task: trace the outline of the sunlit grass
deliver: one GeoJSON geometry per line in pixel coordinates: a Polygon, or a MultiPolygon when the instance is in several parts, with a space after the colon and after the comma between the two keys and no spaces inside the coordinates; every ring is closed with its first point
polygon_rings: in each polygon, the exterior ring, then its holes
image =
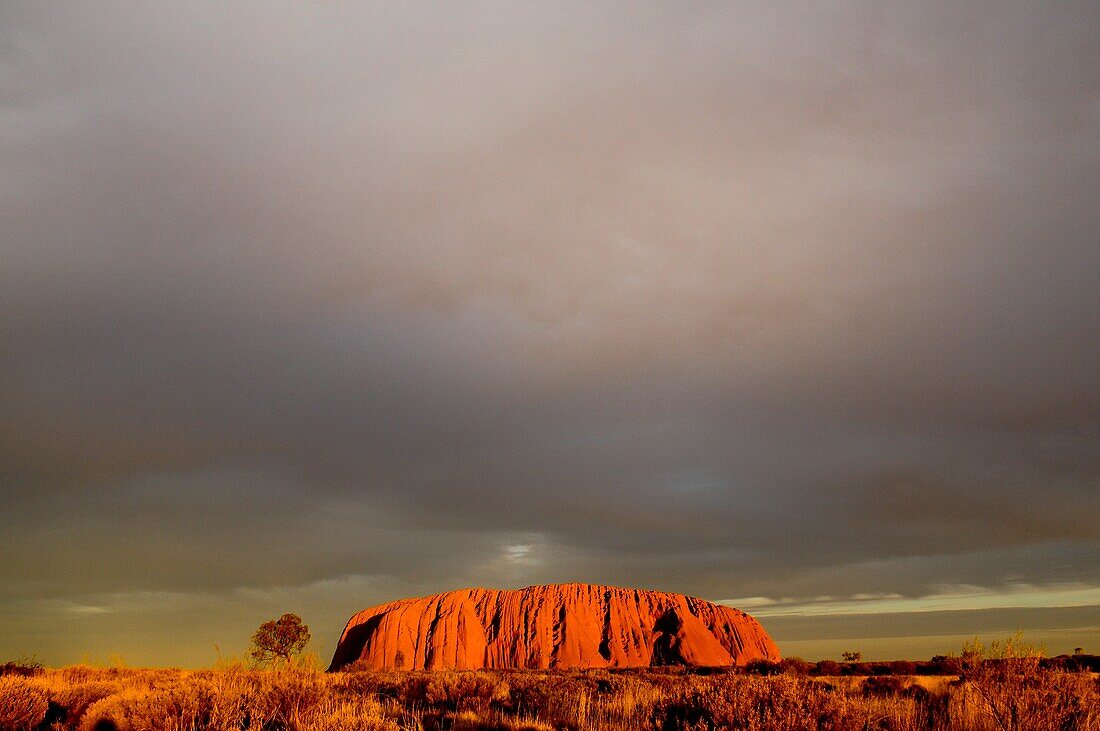
{"type": "Polygon", "coordinates": [[[1029,647],[1000,645],[989,653],[974,647],[962,659],[960,676],[871,676],[811,677],[795,674],[761,676],[741,672],[569,671],[320,672],[314,662],[277,671],[258,671],[236,661],[224,661],[210,671],[77,666],[0,677],[0,730],[141,731],[159,729],[186,731],[253,729],[284,731],[435,729],[502,729],[507,731],[592,730],[597,731],[722,729],[862,729],[991,731],[997,729],[1076,729],[1100,731],[1100,689],[1093,674],[1040,667],[1029,647]]]}

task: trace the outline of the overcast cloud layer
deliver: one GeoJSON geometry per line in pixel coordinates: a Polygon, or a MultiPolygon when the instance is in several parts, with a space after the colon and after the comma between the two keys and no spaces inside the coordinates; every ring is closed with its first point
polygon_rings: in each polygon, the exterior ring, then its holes
{"type": "Polygon", "coordinates": [[[566,3],[308,5],[4,3],[0,8],[0,616],[0,650],[15,654],[46,646],[52,621],[79,629],[47,658],[70,662],[104,635],[81,618],[146,612],[146,620],[115,623],[117,651],[168,664],[214,642],[238,643],[266,616],[298,609],[331,637],[350,613],[379,600],[476,584],[505,587],[574,579],[789,604],[972,591],[1091,592],[1100,584],[1100,12],[1098,3],[838,3],[808,8],[802,3],[566,3]],[[194,634],[216,613],[227,636],[194,634]]]}

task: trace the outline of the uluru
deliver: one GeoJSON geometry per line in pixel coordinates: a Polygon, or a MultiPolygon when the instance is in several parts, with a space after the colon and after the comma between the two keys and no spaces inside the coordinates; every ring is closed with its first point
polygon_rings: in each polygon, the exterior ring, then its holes
{"type": "Polygon", "coordinates": [[[779,660],[779,650],[758,621],[741,610],[680,594],[577,583],[533,586],[515,590],[464,589],[423,597],[398,600],[361,610],[347,622],[329,668],[336,671],[352,664],[363,669],[589,668],[676,665],[704,667],[742,665],[756,659],[779,660]]]}

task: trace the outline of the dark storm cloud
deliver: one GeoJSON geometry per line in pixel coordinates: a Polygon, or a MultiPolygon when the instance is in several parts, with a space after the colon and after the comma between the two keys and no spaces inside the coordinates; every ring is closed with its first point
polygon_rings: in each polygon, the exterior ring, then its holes
{"type": "Polygon", "coordinates": [[[1096,4],[790,5],[413,6],[105,6],[78,8],[36,3],[0,9],[0,255],[0,486],[4,502],[3,596],[56,602],[126,592],[215,593],[242,587],[303,587],[350,574],[389,577],[361,599],[475,583],[504,584],[572,579],[660,586],[715,598],[889,591],[917,597],[945,584],[1100,583],[1100,245],[1100,47],[1096,4]]]}

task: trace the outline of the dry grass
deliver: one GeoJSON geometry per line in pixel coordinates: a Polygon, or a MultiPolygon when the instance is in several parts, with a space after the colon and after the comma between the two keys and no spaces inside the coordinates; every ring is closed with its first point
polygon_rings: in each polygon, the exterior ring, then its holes
{"type": "Polygon", "coordinates": [[[507,731],[591,730],[598,731],[737,729],[751,730],[858,729],[997,731],[1004,729],[1047,729],[1100,731],[1100,688],[1091,674],[1042,669],[1035,664],[973,662],[959,678],[906,676],[817,678],[789,675],[764,677],[732,672],[705,674],[649,671],[503,672],[356,672],[327,674],[308,669],[265,672],[232,665],[204,671],[69,668],[39,671],[32,675],[0,677],[0,730],[26,729],[108,731],[261,729],[265,731],[492,729],[507,731]]]}
{"type": "Polygon", "coordinates": [[[20,731],[37,728],[45,719],[49,708],[47,695],[22,677],[11,677],[0,677],[0,728],[12,731],[20,731]]]}

